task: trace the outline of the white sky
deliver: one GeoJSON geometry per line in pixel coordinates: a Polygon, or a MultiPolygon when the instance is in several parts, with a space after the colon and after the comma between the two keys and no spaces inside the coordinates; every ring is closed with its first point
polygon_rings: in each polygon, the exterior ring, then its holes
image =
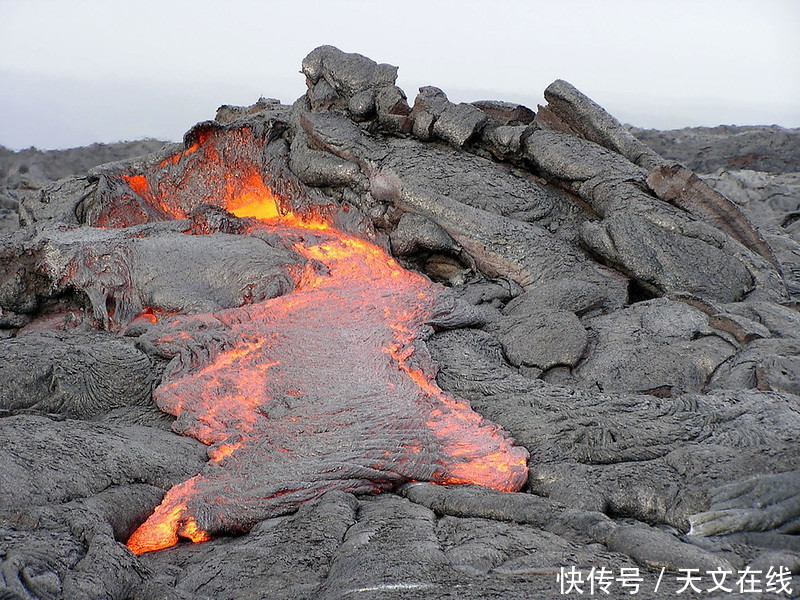
{"type": "Polygon", "coordinates": [[[0,144],[10,147],[61,148],[144,137],[178,140],[193,123],[213,117],[218,104],[251,104],[263,95],[291,103],[306,90],[300,60],[317,45],[330,44],[400,67],[398,83],[412,102],[419,86],[436,84],[454,101],[497,99],[521,102],[535,109],[545,87],[557,77],[570,81],[622,121],[645,127],[667,128],[721,124],[773,124],[800,128],[800,0],[480,0],[436,1],[330,0],[212,1],[203,0],[0,0],[0,144]]]}

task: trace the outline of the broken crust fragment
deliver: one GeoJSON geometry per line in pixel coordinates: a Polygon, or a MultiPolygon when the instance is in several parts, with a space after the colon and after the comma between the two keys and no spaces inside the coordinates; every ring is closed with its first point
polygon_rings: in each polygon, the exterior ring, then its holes
{"type": "Polygon", "coordinates": [[[661,200],[668,202],[716,227],[765,259],[780,273],[780,268],[772,250],[763,237],[749,221],[735,204],[710,187],[689,169],[663,158],[633,135],[609,113],[566,81],[558,80],[546,88],[544,95],[548,103],[548,110],[565,124],[570,132],[602,146],[624,157],[647,172],[647,185],[661,200]]]}

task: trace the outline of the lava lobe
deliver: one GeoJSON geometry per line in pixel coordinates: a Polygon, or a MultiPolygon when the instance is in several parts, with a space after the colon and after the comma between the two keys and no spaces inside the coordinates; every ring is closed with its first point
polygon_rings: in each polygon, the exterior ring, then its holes
{"type": "Polygon", "coordinates": [[[188,145],[184,152],[157,165],[155,174],[126,174],[129,189],[121,207],[107,209],[97,220],[101,226],[123,226],[125,219],[183,218],[191,211],[182,203],[180,180],[217,177],[223,186],[218,196],[203,199],[240,217],[250,217],[242,235],[277,236],[300,257],[292,293],[210,314],[146,316],[153,323],[146,337],[162,354],[174,357],[153,397],[159,408],[177,417],[173,429],[209,445],[209,462],[200,474],[171,489],[155,512],[127,541],[136,554],[173,546],[181,537],[198,542],[220,534],[246,531],[260,520],[293,511],[298,505],[335,489],[356,493],[379,492],[413,480],[445,484],[470,483],[507,491],[520,490],[527,477],[527,450],[516,446],[503,430],[471,410],[466,403],[443,392],[435,383],[435,366],[422,343],[414,343],[426,330],[443,288],[402,267],[379,246],[339,230],[321,215],[296,215],[264,183],[257,167],[238,156],[233,175],[214,176],[226,166],[218,135],[188,145]],[[173,184],[163,171],[185,165],[173,184]]]}

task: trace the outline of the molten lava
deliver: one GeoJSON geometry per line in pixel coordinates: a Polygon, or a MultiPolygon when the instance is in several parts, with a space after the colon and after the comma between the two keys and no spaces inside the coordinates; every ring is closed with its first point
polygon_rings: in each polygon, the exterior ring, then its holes
{"type": "MultiPolygon", "coordinates": [[[[255,172],[236,182],[238,194],[226,194],[225,207],[235,215],[260,219],[249,230],[249,235],[279,235],[306,260],[294,292],[268,301],[207,315],[165,316],[152,325],[152,343],[174,358],[153,398],[161,409],[177,417],[173,429],[208,444],[210,461],[200,474],[170,490],[157,510],[129,539],[128,545],[136,554],[170,547],[183,538],[201,542],[219,534],[245,531],[264,518],[284,514],[332,489],[361,493],[388,490],[408,480],[476,484],[506,491],[518,491],[527,479],[527,450],[515,446],[502,429],[473,412],[467,404],[445,393],[435,384],[433,363],[422,345],[414,346],[437,303],[441,288],[422,276],[406,270],[377,245],[339,231],[320,218],[304,218],[285,209],[255,172]]],[[[152,195],[147,183],[134,179],[131,184],[152,195]]],[[[169,202],[159,197],[159,206],[169,202]]]]}

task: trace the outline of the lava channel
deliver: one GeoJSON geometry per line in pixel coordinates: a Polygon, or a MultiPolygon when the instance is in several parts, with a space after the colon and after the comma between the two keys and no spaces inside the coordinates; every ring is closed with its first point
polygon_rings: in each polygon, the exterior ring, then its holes
{"type": "Polygon", "coordinates": [[[526,481],[528,453],[497,426],[436,386],[434,364],[422,343],[414,346],[443,289],[422,276],[404,269],[379,246],[339,231],[319,218],[303,219],[279,209],[274,197],[262,182],[258,195],[250,185],[248,193],[226,204],[236,216],[259,218],[249,234],[281,235],[307,261],[294,293],[213,314],[164,317],[153,325],[152,343],[174,357],[153,397],[160,409],[177,417],[173,429],[208,444],[210,461],[200,474],[172,488],[157,509],[132,535],[126,545],[137,554],[170,547],[183,538],[197,542],[222,534],[245,532],[262,519],[287,513],[332,489],[367,494],[389,490],[406,481],[475,484],[505,491],[518,491],[526,481]]]}

